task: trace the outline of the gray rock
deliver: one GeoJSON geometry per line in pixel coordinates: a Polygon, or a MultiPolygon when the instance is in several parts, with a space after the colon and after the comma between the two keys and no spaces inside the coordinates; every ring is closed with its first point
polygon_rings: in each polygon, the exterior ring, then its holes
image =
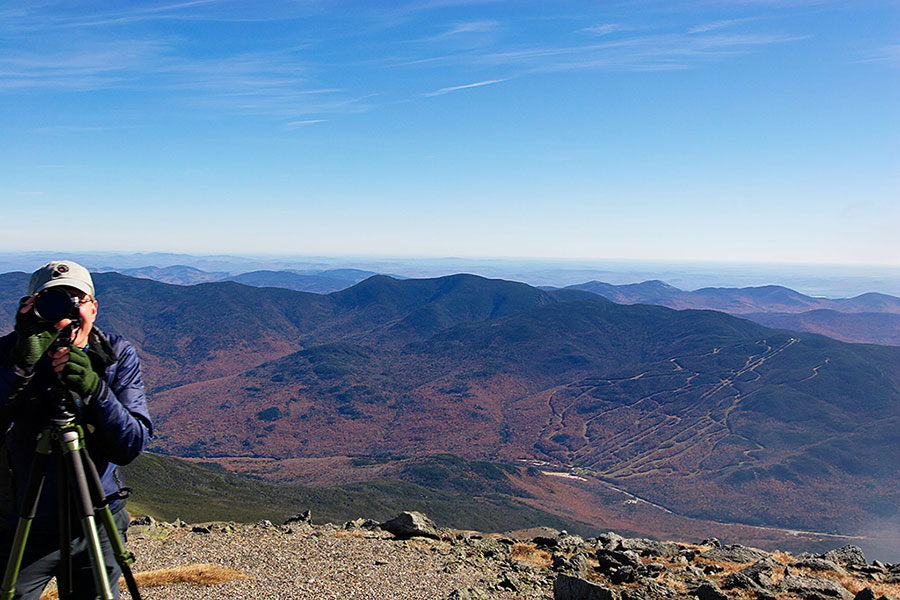
{"type": "Polygon", "coordinates": [[[700,546],[711,546],[715,548],[721,547],[720,541],[716,538],[707,538],[700,542],[700,546]]]}
{"type": "Polygon", "coordinates": [[[311,511],[312,510],[308,509],[287,519],[282,525],[288,525],[296,523],[298,524],[311,523],[311,511]]]}
{"type": "Polygon", "coordinates": [[[662,563],[653,562],[642,566],[638,568],[639,573],[643,576],[651,578],[654,578],[666,571],[666,568],[662,563]]]}
{"type": "Polygon", "coordinates": [[[554,553],[552,560],[552,568],[558,572],[563,572],[580,577],[584,576],[592,570],[592,566],[589,555],[583,552],[579,552],[570,557],[560,553],[554,553]]]}
{"type": "Polygon", "coordinates": [[[633,587],[627,587],[620,590],[621,600],[659,600],[680,597],[677,592],[664,584],[652,579],[641,578],[637,580],[637,586],[633,587]]]}
{"type": "Polygon", "coordinates": [[[635,567],[640,566],[641,563],[639,555],[632,551],[623,551],[609,550],[601,548],[596,551],[595,557],[598,561],[599,565],[601,569],[608,569],[629,566],[635,567]]]}
{"type": "Polygon", "coordinates": [[[790,564],[789,566],[793,568],[805,568],[810,570],[823,571],[835,571],[841,573],[845,571],[834,562],[823,558],[809,557],[805,557],[790,564]]]}
{"type": "Polygon", "coordinates": [[[446,600],[489,600],[489,595],[478,588],[470,587],[466,587],[464,588],[460,588],[453,591],[446,597],[446,600]]]}
{"type": "Polygon", "coordinates": [[[854,595],[837,583],[831,580],[818,577],[805,577],[789,575],[783,578],[778,586],[777,591],[796,594],[804,598],[822,597],[827,598],[839,598],[845,600],[850,600],[854,595]]]}
{"type": "Polygon", "coordinates": [[[679,596],[680,594],[668,586],[656,580],[644,578],[638,581],[639,585],[650,593],[651,597],[656,599],[663,598],[673,598],[679,596]]]}
{"type": "Polygon", "coordinates": [[[770,557],[766,557],[741,570],[742,573],[753,579],[757,579],[762,576],[770,578],[774,575],[775,571],[780,565],[770,557]]]}
{"type": "Polygon", "coordinates": [[[862,573],[872,576],[873,575],[882,575],[886,573],[886,570],[883,568],[875,565],[859,564],[847,564],[847,569],[855,572],[862,573]]]}
{"type": "Polygon", "coordinates": [[[152,517],[148,515],[137,517],[131,520],[130,525],[133,526],[153,526],[156,524],[156,520],[152,517]]]}
{"type": "Polygon", "coordinates": [[[266,519],[264,519],[257,522],[255,526],[263,528],[268,528],[273,527],[273,523],[266,519]]]}
{"type": "Polygon", "coordinates": [[[702,578],[706,575],[702,569],[694,565],[686,565],[683,570],[688,577],[697,578],[702,578]]]}
{"type": "MultiPolygon", "coordinates": [[[[766,557],[734,574],[746,577],[754,584],[751,588],[743,587],[743,589],[752,589],[758,592],[765,590],[770,590],[774,588],[775,584],[772,578],[776,568],[780,567],[779,563],[775,562],[772,558],[766,557]]],[[[722,587],[726,587],[723,583],[722,587]]]]}
{"type": "Polygon", "coordinates": [[[600,535],[596,538],[599,545],[607,549],[612,550],[616,549],[625,538],[611,531],[600,535]]]}
{"type": "Polygon", "coordinates": [[[378,522],[371,519],[357,518],[357,519],[350,521],[344,523],[342,528],[346,530],[353,529],[371,529],[375,528],[379,526],[378,522]]]}
{"type": "Polygon", "coordinates": [[[607,574],[608,579],[613,583],[619,585],[623,583],[628,583],[633,582],[637,579],[638,574],[635,568],[630,566],[624,566],[617,568],[611,569],[607,574]]]}
{"type": "Polygon", "coordinates": [[[867,564],[866,558],[861,548],[855,545],[847,545],[840,548],[827,552],[819,557],[832,561],[840,565],[863,565],[867,564]]]}
{"type": "Polygon", "coordinates": [[[722,589],[735,589],[748,590],[756,592],[765,591],[764,587],[760,585],[754,580],[742,572],[736,572],[722,578],[719,583],[719,584],[722,589]]]}
{"type": "Polygon", "coordinates": [[[700,600],[730,600],[728,596],[721,591],[715,586],[709,583],[704,583],[697,588],[694,592],[694,595],[700,600]]]}
{"type": "Polygon", "coordinates": [[[506,572],[503,577],[497,584],[497,588],[517,592],[521,591],[521,584],[518,579],[514,576],[506,572]]]}
{"type": "Polygon", "coordinates": [[[564,552],[574,552],[583,547],[584,545],[584,540],[581,536],[566,534],[559,537],[557,541],[557,547],[564,552]]]}
{"type": "Polygon", "coordinates": [[[401,513],[396,517],[379,525],[380,528],[391,533],[399,538],[421,537],[425,537],[437,539],[441,537],[437,527],[428,517],[421,513],[417,512],[408,512],[406,511],[401,513]]]}
{"type": "Polygon", "coordinates": [[[737,563],[746,563],[755,562],[768,556],[768,553],[762,550],[736,544],[724,546],[715,547],[700,554],[701,557],[711,560],[726,561],[737,563]]]}
{"type": "Polygon", "coordinates": [[[693,549],[689,549],[685,548],[680,551],[680,556],[684,558],[688,562],[693,561],[696,557],[700,555],[700,551],[693,549]]]}
{"type": "Polygon", "coordinates": [[[619,600],[618,595],[615,591],[604,586],[592,583],[582,578],[574,577],[565,574],[561,574],[556,577],[553,586],[554,600],[619,600]]]}
{"type": "Polygon", "coordinates": [[[556,549],[559,544],[559,537],[557,536],[538,535],[532,538],[532,542],[538,547],[546,549],[556,549]]]}

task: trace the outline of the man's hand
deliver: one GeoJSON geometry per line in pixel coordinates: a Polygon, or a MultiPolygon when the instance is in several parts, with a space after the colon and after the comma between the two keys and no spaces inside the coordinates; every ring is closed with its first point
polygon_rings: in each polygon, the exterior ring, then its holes
{"type": "Polygon", "coordinates": [[[71,321],[65,320],[54,325],[41,321],[35,314],[33,308],[34,296],[23,298],[20,302],[16,317],[15,326],[16,340],[12,357],[16,366],[28,372],[32,370],[35,364],[41,358],[57,337],[61,329],[71,321]]]}
{"type": "Polygon", "coordinates": [[[62,383],[70,390],[78,394],[81,399],[87,402],[96,391],[100,383],[100,378],[93,369],[89,358],[83,350],[76,346],[70,346],[59,350],[51,354],[55,371],[61,374],[62,383]]]}

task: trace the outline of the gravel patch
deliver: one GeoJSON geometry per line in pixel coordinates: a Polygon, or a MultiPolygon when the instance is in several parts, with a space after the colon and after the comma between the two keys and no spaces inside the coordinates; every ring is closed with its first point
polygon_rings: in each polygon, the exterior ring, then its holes
{"type": "MultiPolygon", "coordinates": [[[[136,554],[135,573],[198,564],[216,564],[244,572],[246,578],[208,586],[180,583],[157,587],[141,587],[141,596],[149,600],[228,598],[253,599],[317,599],[402,600],[445,599],[455,590],[468,587],[478,588],[490,598],[551,598],[552,578],[548,572],[504,555],[502,544],[490,539],[472,539],[452,534],[441,540],[418,538],[400,540],[378,529],[343,529],[334,525],[312,526],[308,524],[285,526],[209,523],[201,527],[157,525],[132,527],[128,533],[128,548],[136,554]],[[515,572],[519,592],[500,587],[511,572],[515,572]]],[[[128,593],[123,588],[122,597],[129,598],[128,593]]]]}

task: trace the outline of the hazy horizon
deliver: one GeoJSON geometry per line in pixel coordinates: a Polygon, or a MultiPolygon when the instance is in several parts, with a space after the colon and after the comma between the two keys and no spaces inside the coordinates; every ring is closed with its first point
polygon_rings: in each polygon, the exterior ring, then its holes
{"type": "Polygon", "coordinates": [[[22,252],[0,252],[0,272],[19,271],[29,272],[49,260],[67,258],[78,261],[95,270],[121,270],[144,267],[187,266],[210,272],[222,271],[234,275],[256,270],[319,270],[352,268],[405,277],[434,277],[466,272],[484,276],[522,281],[529,284],[562,287],[596,280],[619,285],[658,279],[687,291],[707,287],[746,287],[768,285],[781,285],[808,295],[836,298],[875,292],[900,296],[900,268],[889,266],[835,265],[682,261],[609,260],[506,258],[342,256],[188,254],[180,253],[80,252],[26,251],[22,252]]]}

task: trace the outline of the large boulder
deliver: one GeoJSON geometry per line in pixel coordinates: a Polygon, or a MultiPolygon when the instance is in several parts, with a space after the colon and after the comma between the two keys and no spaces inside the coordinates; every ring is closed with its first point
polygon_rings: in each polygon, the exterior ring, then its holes
{"type": "Polygon", "coordinates": [[[842,574],[845,570],[839,566],[834,562],[823,558],[813,557],[805,557],[793,562],[789,566],[792,568],[803,568],[815,571],[834,571],[842,574]]]}
{"type": "Polygon", "coordinates": [[[640,556],[633,551],[618,551],[601,548],[596,551],[595,557],[599,563],[599,567],[603,570],[628,566],[629,567],[637,567],[641,565],[640,556]]]}
{"type": "Polygon", "coordinates": [[[700,600],[730,600],[728,596],[721,591],[714,585],[710,583],[704,583],[697,588],[694,592],[694,595],[700,600]]]}
{"type": "Polygon", "coordinates": [[[554,581],[554,600],[619,600],[618,593],[604,586],[592,583],[584,579],[563,574],[559,574],[554,581]]]}
{"type": "Polygon", "coordinates": [[[777,588],[779,592],[795,594],[803,598],[821,598],[821,597],[845,600],[849,600],[853,598],[853,594],[836,582],[831,580],[818,577],[806,577],[791,575],[783,577],[777,588]]]}
{"type": "Polygon", "coordinates": [[[861,548],[855,545],[847,545],[842,547],[825,553],[819,557],[834,562],[840,565],[863,565],[867,564],[866,558],[861,548]]]}
{"type": "Polygon", "coordinates": [[[391,533],[398,538],[405,539],[413,537],[426,537],[436,539],[440,539],[441,535],[437,527],[428,517],[421,513],[412,511],[411,513],[406,511],[401,513],[396,517],[379,525],[380,528],[391,533]]]}
{"type": "Polygon", "coordinates": [[[617,548],[625,538],[611,531],[599,535],[596,539],[597,543],[606,549],[613,550],[617,548]]]}
{"type": "Polygon", "coordinates": [[[699,556],[714,561],[725,561],[737,563],[746,563],[755,562],[770,556],[767,552],[759,549],[736,544],[710,548],[699,556]]]}

